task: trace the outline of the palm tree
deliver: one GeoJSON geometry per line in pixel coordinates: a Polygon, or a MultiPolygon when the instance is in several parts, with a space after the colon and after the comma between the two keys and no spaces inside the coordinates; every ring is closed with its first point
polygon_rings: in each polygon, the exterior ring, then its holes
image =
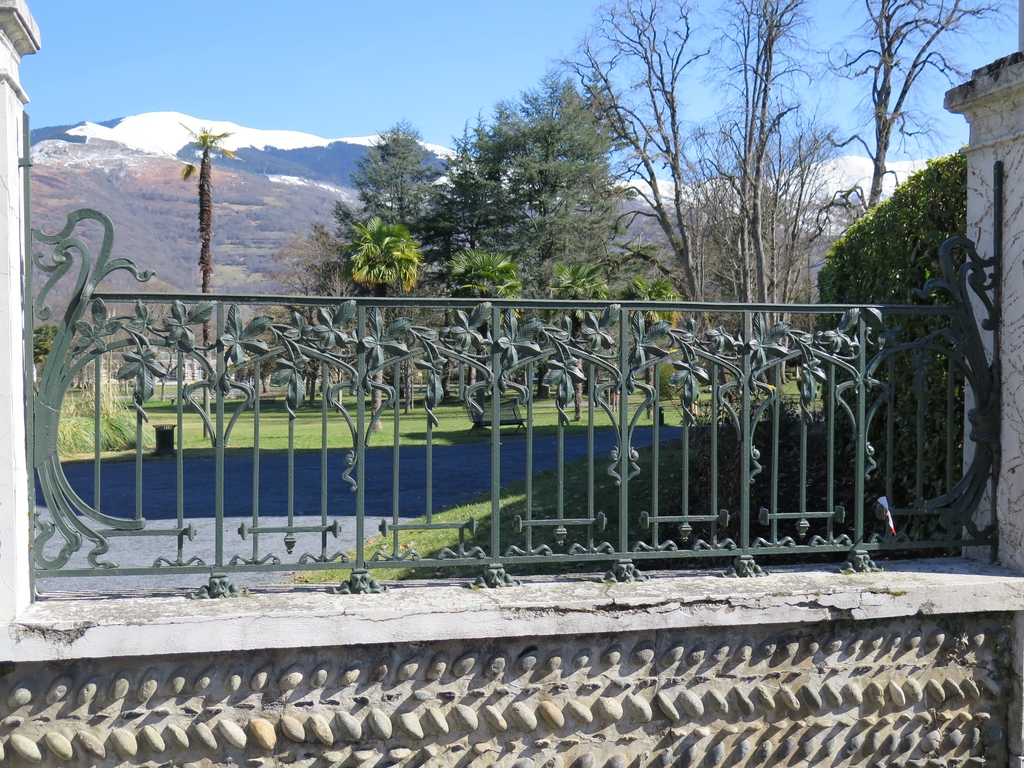
{"type": "MultiPolygon", "coordinates": [[[[236,154],[220,145],[232,133],[213,134],[209,128],[200,128],[198,133],[184,125],[196,148],[202,151],[199,169],[198,191],[199,203],[199,230],[201,241],[201,250],[199,262],[202,284],[201,293],[211,293],[213,269],[211,246],[213,229],[212,168],[212,154],[218,152],[229,158],[235,158],[236,154]]],[[[195,164],[187,163],[181,171],[182,180],[188,181],[197,171],[195,164]]],[[[210,341],[210,321],[206,320],[203,327],[204,346],[208,346],[210,341]]]]}
{"type": "MultiPolygon", "coordinates": [[[[624,299],[650,302],[659,301],[666,302],[677,301],[681,298],[675,291],[670,281],[663,277],[657,277],[648,284],[642,276],[638,276],[623,290],[622,295],[624,299]]],[[[678,313],[671,310],[644,310],[643,315],[646,327],[663,320],[674,323],[678,313]]],[[[645,370],[645,381],[648,386],[653,384],[653,368],[648,366],[645,370]]],[[[648,403],[647,414],[649,418],[654,418],[653,403],[648,403]]]]}
{"type": "MultiPolygon", "coordinates": [[[[407,228],[400,223],[388,224],[379,217],[374,217],[363,223],[356,223],[353,228],[353,243],[348,247],[349,260],[346,271],[349,278],[366,287],[377,297],[387,297],[389,286],[398,285],[408,292],[418,280],[421,259],[419,244],[413,241],[407,228]]],[[[381,390],[374,388],[372,392],[372,407],[374,414],[379,410],[382,400],[381,390]]],[[[374,431],[380,431],[381,424],[378,420],[374,425],[374,431]]],[[[383,379],[379,370],[374,377],[377,382],[383,379]]],[[[406,378],[408,384],[410,380],[407,373],[406,378]]],[[[385,312],[381,309],[382,318],[385,312]]]]}
{"type": "MultiPolygon", "coordinates": [[[[573,301],[590,301],[607,299],[610,295],[608,286],[600,266],[580,263],[573,264],[557,264],[554,268],[551,290],[555,298],[573,301]]],[[[586,311],[578,308],[570,312],[573,338],[579,337],[586,311]]],[[[582,420],[582,382],[576,382],[574,390],[574,421],[582,420]]]]}
{"type": "Polygon", "coordinates": [[[448,267],[449,277],[456,285],[452,292],[453,296],[476,298],[518,298],[522,289],[522,282],[517,265],[505,255],[492,254],[476,249],[456,253],[448,267]]]}
{"type": "Polygon", "coordinates": [[[389,286],[399,285],[405,290],[410,290],[418,279],[421,260],[419,244],[413,241],[407,228],[400,223],[388,224],[379,217],[373,217],[366,222],[355,224],[353,241],[349,249],[348,276],[354,281],[369,288],[374,296],[386,298],[389,286]]]}

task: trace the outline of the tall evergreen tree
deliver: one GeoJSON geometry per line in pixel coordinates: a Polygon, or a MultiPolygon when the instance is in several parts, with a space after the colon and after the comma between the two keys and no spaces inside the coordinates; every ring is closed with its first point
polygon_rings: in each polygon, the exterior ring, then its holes
{"type": "Polygon", "coordinates": [[[549,74],[537,89],[523,93],[518,100],[497,103],[492,121],[466,131],[454,155],[446,164],[445,180],[436,199],[431,233],[424,233],[424,242],[452,253],[465,249],[480,248],[504,252],[519,266],[526,294],[543,295],[548,288],[555,263],[582,262],[599,263],[605,260],[619,231],[620,204],[625,192],[614,184],[609,170],[610,138],[601,130],[585,102],[571,82],[549,74]]]}
{"type": "Polygon", "coordinates": [[[357,169],[350,177],[362,207],[356,210],[339,200],[335,205],[333,214],[342,236],[351,239],[353,225],[377,217],[387,224],[402,224],[415,233],[419,231],[420,222],[426,211],[431,187],[441,173],[440,167],[432,161],[432,154],[421,145],[421,134],[410,123],[403,121],[381,134],[368,149],[365,157],[356,162],[357,169]]]}

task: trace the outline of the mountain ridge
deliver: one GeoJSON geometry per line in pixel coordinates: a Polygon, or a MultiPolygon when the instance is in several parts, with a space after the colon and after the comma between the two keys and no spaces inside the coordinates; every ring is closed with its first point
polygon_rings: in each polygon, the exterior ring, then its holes
{"type": "MultiPolygon", "coordinates": [[[[128,284],[123,276],[114,278],[118,288],[194,292],[199,287],[196,184],[179,179],[183,163],[195,159],[184,124],[232,134],[224,143],[239,154],[239,160],[220,159],[214,161],[214,289],[219,292],[276,293],[281,289],[272,274],[281,267],[273,256],[297,237],[307,234],[315,222],[331,225],[331,210],[339,199],[354,205],[358,199],[349,177],[375,136],[327,139],[303,132],[250,129],[232,122],[201,120],[176,112],[158,112],[93,123],[43,127],[32,130],[32,222],[48,233],[59,231],[71,209],[86,207],[100,209],[113,220],[117,234],[113,256],[133,259],[141,269],[158,269],[158,280],[142,286],[128,284]]],[[[836,159],[825,171],[830,189],[837,191],[868,185],[871,161],[860,156],[836,159]]],[[[889,194],[897,181],[924,165],[924,161],[892,162],[884,194],[889,194]]],[[[423,145],[438,163],[452,151],[436,145],[423,145]]]]}

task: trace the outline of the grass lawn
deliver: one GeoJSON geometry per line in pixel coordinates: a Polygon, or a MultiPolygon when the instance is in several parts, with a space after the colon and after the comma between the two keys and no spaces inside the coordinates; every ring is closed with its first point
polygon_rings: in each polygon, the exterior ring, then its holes
{"type": "MultiPolygon", "coordinates": [[[[605,531],[595,530],[595,542],[608,541],[616,544],[619,530],[617,516],[619,488],[605,470],[608,463],[605,457],[595,457],[595,513],[604,512],[608,519],[605,531]]],[[[492,522],[490,495],[483,495],[474,500],[433,516],[433,522],[465,522],[472,516],[476,521],[476,534],[466,539],[467,552],[474,546],[489,549],[492,522]]],[[[660,452],[659,502],[662,514],[680,514],[682,448],[663,446],[660,452]]],[[[638,529],[639,510],[651,510],[653,450],[648,446],[639,450],[640,474],[629,482],[630,542],[645,533],[638,529]]],[[[526,534],[512,529],[515,515],[525,516],[526,480],[502,487],[500,535],[502,554],[511,544],[525,549],[526,534]]],[[[436,557],[445,547],[458,551],[458,531],[451,529],[399,532],[399,551],[404,554],[413,549],[423,558],[436,557]]],[[[588,459],[581,459],[565,465],[564,518],[587,518],[588,459]]],[[[372,570],[371,575],[376,579],[395,580],[434,578],[474,578],[484,569],[483,564],[477,569],[437,569],[412,566],[372,570]]],[[[556,517],[557,475],[551,470],[535,474],[533,481],[534,519],[556,517]]],[[[534,528],[532,546],[548,545],[555,554],[565,553],[574,543],[587,544],[587,526],[568,526],[564,543],[557,544],[552,526],[534,528]]],[[[546,563],[541,556],[530,563],[529,575],[606,571],[608,567],[601,563],[546,563]]],[[[301,583],[337,582],[348,578],[349,570],[313,571],[296,575],[295,580],[301,583]]],[[[365,552],[368,561],[379,548],[390,553],[394,533],[367,540],[365,552]]],[[[516,576],[515,567],[508,567],[509,572],[516,576]]]]}
{"type": "MultiPolygon", "coordinates": [[[[462,403],[440,405],[435,412],[440,424],[433,429],[433,445],[438,446],[490,442],[490,428],[470,429],[471,424],[462,403]]],[[[260,406],[260,448],[267,451],[285,451],[288,447],[290,419],[282,397],[263,397],[260,406]]],[[[294,444],[297,451],[321,450],[323,433],[321,400],[317,399],[312,405],[306,404],[298,410],[294,423],[294,444]]],[[[209,437],[204,437],[202,419],[195,410],[187,407],[183,415],[183,447],[185,458],[207,458],[215,455],[209,437]]],[[[401,445],[420,446],[427,444],[427,416],[422,407],[418,406],[409,415],[399,411],[398,439],[401,445]]],[[[241,412],[228,437],[226,448],[228,455],[248,454],[254,445],[253,414],[251,408],[241,412]]],[[[534,403],[534,433],[536,437],[556,435],[558,414],[553,400],[541,400],[534,403]]],[[[165,401],[156,397],[146,403],[145,409],[149,416],[147,431],[158,425],[176,425],[178,412],[167,393],[165,401]]],[[[328,414],[327,443],[328,449],[343,449],[352,447],[352,436],[344,417],[337,411],[328,414]]],[[[394,412],[388,409],[381,418],[382,430],[371,435],[369,447],[391,447],[395,441],[394,412]]],[[[681,418],[676,405],[664,401],[667,423],[678,424],[681,418]]],[[[585,434],[587,413],[584,402],[584,421],[569,423],[567,434],[585,434]]],[[[595,411],[595,428],[606,429],[612,425],[604,410],[595,411]]],[[[225,429],[242,401],[235,400],[225,403],[225,429]]],[[[135,450],[103,453],[105,459],[134,459],[135,450]]],[[[67,460],[92,459],[92,453],[63,456],[67,460]]],[[[345,397],[345,404],[355,421],[355,401],[345,397]]],[[[642,397],[636,395],[630,404],[636,408],[643,402],[642,397]]],[[[643,413],[638,424],[650,426],[651,420],[643,413]]],[[[516,427],[503,427],[503,432],[510,435],[516,427]]],[[[520,411],[525,419],[526,413],[523,407],[520,411]]],[[[571,406],[567,412],[572,417],[571,406]]]]}

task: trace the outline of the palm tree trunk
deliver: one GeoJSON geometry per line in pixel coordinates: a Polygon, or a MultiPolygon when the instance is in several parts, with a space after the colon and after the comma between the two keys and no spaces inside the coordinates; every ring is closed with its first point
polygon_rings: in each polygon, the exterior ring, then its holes
{"type": "MultiPolygon", "coordinates": [[[[201,164],[198,188],[199,206],[199,231],[201,242],[201,250],[199,264],[201,275],[201,292],[205,294],[212,293],[212,285],[213,267],[211,247],[213,222],[212,179],[212,165],[210,159],[209,149],[204,149],[201,164]]],[[[208,318],[203,324],[203,342],[205,347],[210,344],[211,328],[211,322],[208,318]]]]}
{"type": "MultiPolygon", "coordinates": [[[[198,189],[199,205],[199,231],[201,242],[201,250],[199,264],[201,275],[201,293],[206,294],[212,293],[212,277],[213,271],[211,245],[212,235],[212,172],[209,149],[204,149],[201,163],[198,189]]],[[[207,318],[203,324],[203,337],[204,355],[208,355],[208,348],[211,342],[211,319],[207,318]]],[[[204,391],[204,411],[210,413],[210,391],[207,387],[204,391]]],[[[204,432],[207,431],[204,421],[204,432]]]]}

